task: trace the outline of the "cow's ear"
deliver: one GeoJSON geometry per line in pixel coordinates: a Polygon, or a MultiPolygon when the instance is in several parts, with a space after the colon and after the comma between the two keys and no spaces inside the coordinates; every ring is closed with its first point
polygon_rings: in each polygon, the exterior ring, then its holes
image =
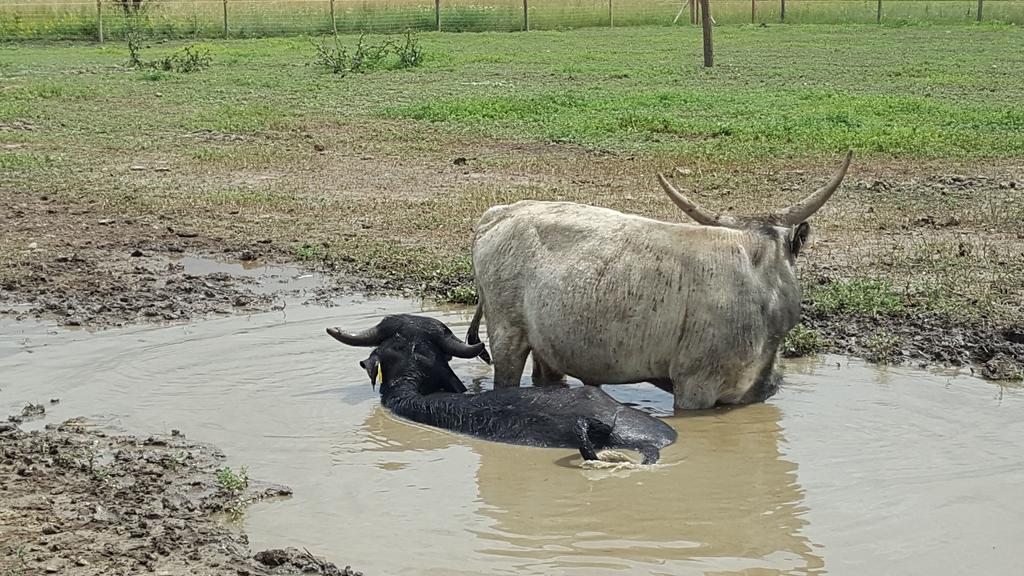
{"type": "Polygon", "coordinates": [[[807,222],[803,222],[795,227],[790,243],[790,251],[794,258],[796,258],[806,243],[807,243],[810,231],[810,227],[807,222]]]}

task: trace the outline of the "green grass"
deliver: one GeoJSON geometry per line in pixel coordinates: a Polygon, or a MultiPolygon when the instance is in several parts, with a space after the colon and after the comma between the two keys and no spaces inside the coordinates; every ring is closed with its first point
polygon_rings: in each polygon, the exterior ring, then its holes
{"type": "Polygon", "coordinates": [[[815,286],[807,291],[806,298],[812,301],[815,310],[827,314],[840,314],[883,315],[892,316],[906,313],[905,299],[893,286],[890,282],[874,280],[853,280],[849,281],[835,281],[815,286]]]}
{"type": "MultiPolygon", "coordinates": [[[[199,130],[244,134],[288,131],[383,118],[430,124],[447,133],[571,143],[601,150],[651,153],[731,161],[834,154],[847,147],[888,157],[943,158],[1012,158],[1024,155],[1024,89],[1019,81],[1024,72],[1024,35],[1018,28],[1003,26],[883,29],[871,27],[793,26],[765,28],[725,26],[716,33],[719,66],[709,70],[698,67],[700,34],[690,29],[650,28],[534,33],[527,36],[488,33],[460,36],[424,34],[425,63],[417,69],[374,73],[342,80],[311,67],[315,50],[307,39],[202,44],[212,52],[212,68],[192,75],[143,72],[125,74],[115,70],[127,58],[122,46],[63,48],[26,46],[4,50],[18,72],[0,98],[0,121],[62,122],[56,132],[116,134],[126,147],[141,139],[124,131],[125,121],[138,131],[165,136],[199,130]],[[133,99],[151,99],[154,89],[162,93],[146,115],[132,105],[133,99]],[[879,66],[877,54],[899,52],[899,61],[879,66]],[[586,50],[585,61],[574,55],[586,50]]],[[[160,58],[177,46],[155,44],[145,49],[146,58],[160,58]]]]}

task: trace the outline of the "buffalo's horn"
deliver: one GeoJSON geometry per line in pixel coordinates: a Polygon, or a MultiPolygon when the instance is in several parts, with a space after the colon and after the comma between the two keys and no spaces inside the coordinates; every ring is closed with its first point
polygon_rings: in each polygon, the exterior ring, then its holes
{"type": "Polygon", "coordinates": [[[462,358],[473,358],[478,356],[484,350],[484,345],[482,342],[475,344],[466,344],[455,337],[450,335],[441,339],[441,347],[446,353],[452,356],[462,358]]]}
{"type": "Polygon", "coordinates": [[[662,173],[658,173],[657,176],[660,184],[673,203],[691,218],[695,221],[701,224],[714,226],[719,225],[728,225],[732,223],[732,219],[727,216],[710,212],[706,210],[690,200],[675,188],[672,184],[662,173]]]}
{"type": "Polygon", "coordinates": [[[355,333],[347,332],[337,328],[327,328],[327,333],[337,340],[345,344],[353,346],[376,346],[384,339],[379,326],[374,326],[361,332],[355,333]]]}
{"type": "Polygon", "coordinates": [[[780,223],[786,225],[795,225],[804,221],[822,207],[840,185],[845,176],[852,158],[852,150],[849,150],[840,166],[834,173],[830,181],[803,200],[787,208],[780,211],[776,214],[780,223]]]}

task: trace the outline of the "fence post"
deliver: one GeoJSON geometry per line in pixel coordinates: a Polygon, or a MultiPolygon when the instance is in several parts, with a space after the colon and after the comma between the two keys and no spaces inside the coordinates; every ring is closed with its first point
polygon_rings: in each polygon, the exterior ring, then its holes
{"type": "Polygon", "coordinates": [[[529,31],[529,25],[528,4],[528,0],[523,0],[523,31],[529,31]]]}
{"type": "Polygon", "coordinates": [[[101,0],[96,0],[97,15],[98,37],[98,42],[102,44],[104,41],[103,25],[102,10],[102,4],[101,0]]]}
{"type": "Polygon", "coordinates": [[[701,8],[701,13],[703,36],[703,45],[704,67],[713,67],[713,61],[712,27],[709,6],[709,0],[700,0],[701,8]]]}
{"type": "Polygon", "coordinates": [[[225,38],[228,38],[229,34],[228,19],[228,0],[223,0],[223,33],[225,38]]]}
{"type": "Polygon", "coordinates": [[[608,9],[609,27],[613,27],[614,25],[613,14],[613,0],[608,0],[608,9]]]}
{"type": "Polygon", "coordinates": [[[781,14],[780,18],[781,22],[785,22],[785,0],[781,0],[781,14]]]}
{"type": "Polygon", "coordinates": [[[690,10],[690,18],[692,26],[698,24],[697,9],[697,0],[689,0],[690,10]]]}
{"type": "Polygon", "coordinates": [[[977,23],[982,21],[983,7],[983,0],[978,0],[978,4],[977,8],[976,19],[977,23]]]}
{"type": "Polygon", "coordinates": [[[877,4],[876,23],[880,24],[882,15],[882,0],[877,0],[877,4]]]}
{"type": "Polygon", "coordinates": [[[440,0],[435,0],[435,23],[436,31],[441,32],[441,19],[440,4],[440,0]]]}
{"type": "Polygon", "coordinates": [[[751,0],[751,23],[754,24],[756,23],[756,0],[751,0]]]}
{"type": "Polygon", "coordinates": [[[335,0],[330,0],[330,12],[332,27],[333,35],[337,35],[336,15],[335,10],[335,0]]]}

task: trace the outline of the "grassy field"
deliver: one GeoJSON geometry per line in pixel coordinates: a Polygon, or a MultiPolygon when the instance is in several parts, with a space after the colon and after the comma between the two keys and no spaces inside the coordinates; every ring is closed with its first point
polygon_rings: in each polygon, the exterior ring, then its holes
{"type": "MultiPolygon", "coordinates": [[[[418,68],[336,76],[313,65],[314,47],[308,38],[205,42],[213,57],[210,69],[190,74],[124,68],[127,52],[122,45],[10,44],[0,47],[0,198],[8,218],[0,232],[0,286],[36,281],[40,264],[76,251],[119,259],[139,245],[159,252],[168,228],[194,230],[189,248],[209,252],[251,249],[272,259],[305,261],[373,279],[372,285],[471,299],[469,249],[474,221],[490,205],[526,198],[571,199],[677,221],[685,220],[658,190],[653,173],[684,165],[694,172],[676,183],[710,207],[748,214],[774,209],[800,197],[827,178],[845,147],[855,148],[856,161],[844,187],[812,222],[816,238],[801,264],[809,302],[823,312],[898,315],[926,312],[985,321],[1020,321],[1024,315],[1024,82],[1024,32],[1013,26],[904,27],[794,25],[782,27],[723,26],[716,32],[718,67],[699,67],[700,36],[693,29],[656,27],[505,34],[421,35],[428,60],[418,68]],[[126,223],[121,228],[96,222],[113,218],[126,223]]],[[[177,42],[145,46],[142,56],[154,58],[180,48],[177,42]]]]}
{"type": "MultiPolygon", "coordinates": [[[[97,11],[94,1],[0,0],[0,40],[36,38],[57,39],[91,39],[97,37],[97,11]]],[[[228,0],[228,34],[235,38],[325,33],[332,30],[329,0],[228,0]]],[[[339,32],[390,32],[435,29],[435,6],[432,0],[380,0],[366,1],[336,0],[335,19],[339,32]]],[[[150,36],[165,38],[210,38],[223,36],[224,8],[223,0],[157,0],[142,14],[142,27],[150,36]]],[[[520,31],[524,25],[522,3],[518,0],[442,0],[441,14],[442,28],[447,31],[520,31]]],[[[531,29],[541,30],[609,26],[609,0],[533,0],[528,3],[531,29]]],[[[971,0],[885,0],[883,4],[883,24],[901,26],[913,22],[949,23],[974,21],[978,2],[971,0]]],[[[876,21],[877,3],[870,0],[790,0],[786,7],[787,23],[867,23],[876,21]]],[[[680,11],[680,0],[612,0],[612,21],[616,26],[671,25],[680,11]]],[[[1024,0],[988,0],[984,10],[985,21],[1024,24],[1024,0]]],[[[747,0],[718,0],[712,3],[715,20],[722,24],[751,23],[751,3],[747,0]]],[[[122,38],[126,24],[117,1],[104,0],[104,30],[107,38],[122,38]]],[[[756,23],[778,23],[781,17],[781,0],[757,1],[756,23]]],[[[680,17],[677,25],[688,25],[689,10],[680,17]]]]}

